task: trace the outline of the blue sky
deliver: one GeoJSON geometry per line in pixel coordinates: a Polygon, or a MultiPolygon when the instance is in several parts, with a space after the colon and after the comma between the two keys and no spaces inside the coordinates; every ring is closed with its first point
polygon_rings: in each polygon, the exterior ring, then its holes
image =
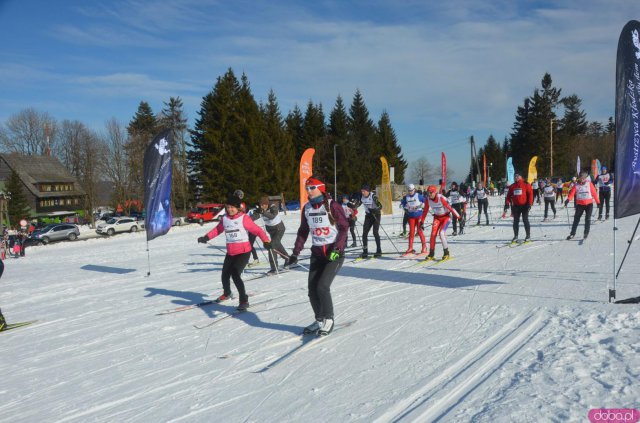
{"type": "Polygon", "coordinates": [[[517,106],[538,87],[546,71],[565,95],[578,94],[589,119],[604,122],[614,114],[615,57],[619,32],[629,19],[640,19],[640,6],[636,0],[566,0],[552,1],[457,0],[439,1],[395,0],[346,1],[242,1],[186,0],[182,1],[0,0],[0,81],[0,122],[29,106],[59,119],[79,120],[101,132],[104,122],[114,117],[126,125],[143,99],[158,113],[170,96],[182,98],[191,125],[196,117],[202,97],[210,91],[216,79],[230,67],[239,75],[246,72],[256,99],[263,102],[273,88],[284,116],[297,104],[304,110],[309,99],[322,104],[327,115],[339,94],[349,106],[356,88],[361,91],[374,121],[387,109],[406,158],[411,161],[423,156],[439,168],[440,150],[445,152],[458,180],[466,174],[469,164],[468,136],[473,135],[480,147],[492,133],[499,142],[510,133],[517,106]]]}

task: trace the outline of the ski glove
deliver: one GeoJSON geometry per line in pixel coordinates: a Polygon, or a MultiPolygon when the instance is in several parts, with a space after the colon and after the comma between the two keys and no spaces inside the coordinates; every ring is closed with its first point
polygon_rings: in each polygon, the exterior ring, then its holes
{"type": "Polygon", "coordinates": [[[565,200],[564,205],[566,208],[568,206],[569,200],[565,200]]]}
{"type": "Polygon", "coordinates": [[[298,258],[297,255],[293,254],[291,255],[290,255],[286,262],[286,266],[290,266],[295,264],[298,262],[298,258]]]}
{"type": "Polygon", "coordinates": [[[207,243],[209,239],[208,238],[206,235],[201,237],[200,237],[197,239],[198,243],[207,243]]]}
{"type": "Polygon", "coordinates": [[[341,255],[340,254],[338,251],[334,250],[329,254],[328,259],[331,261],[335,261],[339,259],[341,255]]]}
{"type": "Polygon", "coordinates": [[[504,208],[504,212],[505,214],[508,210],[508,205],[505,205],[504,208]]]}
{"type": "Polygon", "coordinates": [[[263,242],[263,245],[265,249],[270,250],[272,249],[272,246],[270,241],[265,241],[267,242],[263,242]]]}

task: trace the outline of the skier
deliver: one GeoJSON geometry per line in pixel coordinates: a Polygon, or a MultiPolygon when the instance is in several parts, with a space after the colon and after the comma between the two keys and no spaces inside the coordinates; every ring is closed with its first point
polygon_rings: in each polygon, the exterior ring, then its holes
{"type": "Polygon", "coordinates": [[[413,247],[415,232],[417,232],[422,244],[421,255],[427,255],[426,242],[422,227],[420,223],[425,200],[423,196],[417,193],[414,184],[409,184],[408,188],[409,190],[408,194],[402,199],[401,204],[408,214],[409,232],[409,245],[407,250],[402,256],[409,256],[415,254],[413,247]]]}
{"type": "Polygon", "coordinates": [[[442,261],[450,257],[446,235],[446,231],[448,227],[450,218],[450,214],[453,214],[455,220],[461,218],[456,210],[449,204],[444,195],[438,193],[438,188],[432,185],[427,188],[427,200],[419,222],[422,227],[428,212],[431,208],[433,215],[433,223],[430,237],[429,254],[425,260],[434,260],[436,236],[439,236],[444,250],[442,261]]]}
{"type": "Polygon", "coordinates": [[[567,240],[574,238],[581,218],[583,213],[585,214],[585,225],[583,238],[587,239],[590,229],[590,222],[593,209],[593,204],[594,200],[599,206],[600,202],[595,187],[592,182],[588,179],[588,173],[584,171],[580,173],[580,179],[576,181],[568,195],[568,196],[564,203],[565,208],[575,195],[575,211],[573,223],[570,234],[567,238],[567,240]]]}
{"type": "Polygon", "coordinates": [[[602,220],[603,206],[606,205],[606,210],[605,219],[609,219],[610,204],[611,190],[611,185],[613,182],[613,178],[609,172],[606,166],[602,166],[601,171],[602,173],[598,176],[597,181],[597,185],[599,189],[599,199],[598,216],[598,220],[602,220]]]}
{"type": "Polygon", "coordinates": [[[557,203],[558,199],[559,197],[562,204],[564,201],[563,187],[563,183],[562,178],[558,178],[558,180],[556,184],[556,195],[555,200],[557,203]]]}
{"type": "Polygon", "coordinates": [[[206,243],[223,232],[226,237],[227,253],[224,260],[222,271],[223,294],[215,300],[219,303],[233,298],[230,285],[230,279],[232,279],[238,291],[239,297],[238,311],[244,311],[250,306],[241,275],[249,260],[251,248],[249,237],[250,233],[260,237],[266,250],[271,250],[271,245],[268,235],[247,215],[242,210],[242,200],[236,195],[231,195],[227,200],[225,205],[226,213],[221,219],[218,225],[205,235],[198,238],[198,243],[206,243]]]}
{"type": "Polygon", "coordinates": [[[263,196],[259,202],[259,207],[256,211],[257,215],[262,217],[264,221],[266,230],[271,240],[272,250],[268,251],[269,255],[269,260],[271,268],[268,274],[272,275],[277,273],[277,263],[278,255],[284,256],[285,260],[289,257],[281,243],[281,240],[285,232],[285,226],[279,214],[278,206],[275,203],[270,205],[268,196],[263,196]]]}
{"type": "Polygon", "coordinates": [[[542,189],[545,206],[544,217],[543,221],[547,222],[548,210],[550,206],[553,213],[553,220],[556,217],[555,198],[556,195],[554,186],[551,183],[550,179],[548,178],[542,182],[542,189]]]}
{"type": "Polygon", "coordinates": [[[288,261],[289,266],[295,263],[311,231],[312,237],[311,257],[308,280],[308,294],[315,317],[314,322],[303,330],[305,334],[317,334],[321,336],[328,335],[334,328],[334,313],[330,287],[336,275],[344,263],[344,249],[347,241],[349,224],[347,218],[341,205],[331,199],[325,188],[325,184],[320,180],[312,176],[305,181],[305,185],[309,201],[304,207],[300,226],[298,230],[293,252],[288,261]]]}
{"type": "Polygon", "coordinates": [[[350,232],[352,237],[352,243],[350,247],[357,247],[355,228],[356,223],[357,219],[357,208],[354,204],[349,201],[348,195],[344,194],[342,197],[342,205],[344,212],[347,217],[349,225],[350,232]]]}
{"type": "Polygon", "coordinates": [[[370,229],[373,228],[373,233],[376,244],[376,253],[372,256],[379,257],[382,255],[379,230],[381,215],[381,210],[382,206],[375,193],[371,192],[370,186],[366,183],[361,186],[361,192],[356,204],[358,206],[362,204],[365,210],[365,217],[363,225],[362,234],[363,253],[361,254],[361,258],[368,258],[368,234],[370,229]]]}
{"type": "Polygon", "coordinates": [[[464,232],[464,216],[463,212],[464,204],[462,200],[462,197],[458,190],[458,184],[452,181],[450,190],[447,192],[446,196],[448,200],[452,207],[456,210],[458,217],[457,219],[453,219],[453,231],[452,236],[458,235],[457,222],[459,221],[460,225],[460,229],[459,233],[462,235],[464,232]]]}
{"type": "MultiPolygon", "coordinates": [[[[0,310],[0,331],[4,330],[7,324],[6,320],[3,315],[1,309],[0,310]]],[[[2,276],[4,269],[4,265],[3,260],[0,260],[0,277],[2,276]]]]}
{"type": "Polygon", "coordinates": [[[535,200],[537,204],[540,204],[541,203],[540,198],[539,183],[537,179],[534,179],[532,183],[532,189],[534,197],[535,200]]]}
{"type": "Polygon", "coordinates": [[[477,199],[478,210],[478,214],[477,225],[480,225],[481,215],[484,211],[486,221],[486,225],[489,225],[488,208],[488,195],[489,195],[488,191],[484,186],[483,182],[479,182],[472,196],[477,199]]]}
{"type": "MultiPolygon", "coordinates": [[[[407,210],[403,207],[402,202],[401,202],[400,206],[403,210],[402,232],[399,237],[403,237],[403,238],[407,236],[407,230],[406,230],[409,220],[409,215],[407,210]]],[[[404,191],[402,196],[403,198],[407,195],[404,191]]]]}
{"type": "MultiPolygon", "coordinates": [[[[255,250],[254,244],[256,236],[250,233],[249,236],[249,242],[251,246],[251,254],[253,259],[254,260],[248,263],[247,267],[253,267],[259,265],[259,261],[256,249],[255,250]]],[[[241,201],[241,210],[243,213],[247,213],[247,209],[246,204],[243,200],[244,198],[244,192],[239,189],[234,191],[233,195],[237,196],[241,201]]],[[[254,216],[254,212],[248,214],[254,222],[256,220],[260,217],[258,216],[254,216]]]]}
{"type": "Polygon", "coordinates": [[[519,223],[521,215],[524,224],[526,235],[524,242],[530,242],[530,227],[528,218],[528,214],[533,202],[533,194],[531,185],[524,181],[521,175],[516,173],[515,176],[515,181],[509,188],[505,201],[503,218],[505,215],[510,205],[514,220],[513,221],[513,226],[514,236],[511,242],[514,243],[518,240],[519,223]]]}

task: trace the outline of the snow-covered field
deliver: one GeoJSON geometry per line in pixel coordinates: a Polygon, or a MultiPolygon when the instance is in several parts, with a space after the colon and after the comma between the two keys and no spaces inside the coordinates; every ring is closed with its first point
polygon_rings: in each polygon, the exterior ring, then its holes
{"type": "MultiPolygon", "coordinates": [[[[569,231],[566,211],[559,208],[557,220],[542,224],[540,205],[532,209],[532,244],[496,249],[512,238],[511,219],[499,219],[502,198],[492,198],[492,226],[470,226],[464,236],[449,237],[453,260],[426,268],[391,257],[357,263],[346,263],[332,286],[337,324],[353,323],[311,344],[296,335],[314,319],[306,293],[307,272],[302,269],[247,282],[253,310],[202,329],[193,328],[233,311],[237,302],[159,316],[158,312],[221,294],[222,237],[203,245],[195,241],[213,225],[179,227],[150,243],[151,276],[147,276],[147,251],[143,232],[28,248],[26,258],[5,260],[6,270],[0,282],[0,307],[10,322],[38,319],[35,325],[0,334],[0,422],[250,422],[529,421],[586,421],[591,408],[640,408],[640,306],[607,303],[607,283],[613,280],[613,220],[593,225],[589,239],[581,245],[582,225],[575,240],[565,241],[569,231]]],[[[640,244],[633,244],[618,281],[618,299],[640,296],[640,244]]],[[[406,250],[406,240],[399,238],[401,215],[383,217],[383,251],[406,250]]],[[[618,263],[638,218],[633,217],[618,221],[618,263]]],[[[300,214],[286,215],[285,247],[292,247],[300,214]]],[[[246,280],[269,267],[260,251],[262,268],[247,269],[246,280]]]]}

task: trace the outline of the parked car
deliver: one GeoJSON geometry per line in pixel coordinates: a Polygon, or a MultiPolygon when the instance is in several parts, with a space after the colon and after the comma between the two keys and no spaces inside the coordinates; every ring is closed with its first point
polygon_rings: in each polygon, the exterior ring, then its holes
{"type": "Polygon", "coordinates": [[[187,222],[196,222],[200,224],[211,221],[218,220],[224,213],[225,209],[223,204],[210,203],[208,204],[199,204],[196,208],[191,210],[187,215],[187,222]]]}
{"type": "Polygon", "coordinates": [[[291,201],[286,201],[285,205],[287,210],[291,211],[300,210],[300,202],[297,200],[289,200],[291,201]]]}
{"type": "Polygon", "coordinates": [[[139,230],[144,228],[144,223],[136,221],[133,217],[116,217],[108,220],[107,222],[99,224],[96,229],[97,234],[105,234],[110,236],[116,233],[125,232],[136,232],[139,230]]]}
{"type": "Polygon", "coordinates": [[[29,237],[39,244],[47,244],[52,241],[68,240],[72,241],[78,238],[80,234],[78,227],[75,224],[66,223],[62,224],[51,224],[33,231],[29,237]]]}
{"type": "Polygon", "coordinates": [[[174,216],[172,218],[172,226],[180,226],[186,223],[184,217],[174,216]]]}

